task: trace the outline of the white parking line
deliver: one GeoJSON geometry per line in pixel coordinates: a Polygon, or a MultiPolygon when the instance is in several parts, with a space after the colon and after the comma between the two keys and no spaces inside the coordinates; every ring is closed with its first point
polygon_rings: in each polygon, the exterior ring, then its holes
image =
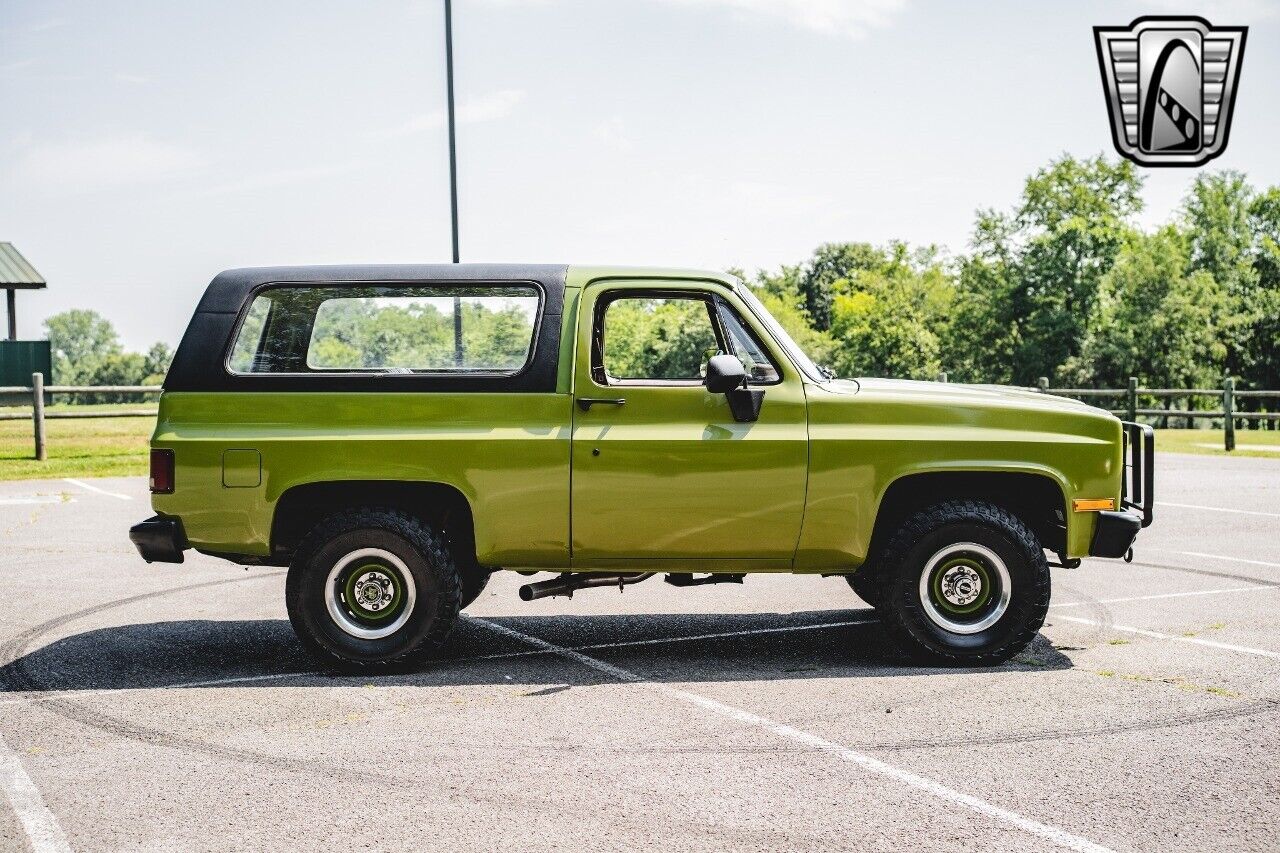
{"type": "Polygon", "coordinates": [[[1227,508],[1201,505],[1193,505],[1180,503],[1161,501],[1155,501],[1157,506],[1173,507],[1199,510],[1251,515],[1267,517],[1280,518],[1280,513],[1274,513],[1227,508]]]}
{"type": "Polygon", "coordinates": [[[1200,596],[1231,593],[1238,592],[1280,589],[1280,585],[1254,585],[1254,586],[1172,593],[1157,594],[1141,596],[1102,599],[1095,601],[1055,603],[1050,605],[1051,608],[1076,607],[1092,604],[1105,604],[1200,596]]]}
{"type": "Polygon", "coordinates": [[[8,799],[26,834],[34,853],[70,853],[71,848],[59,823],[45,803],[38,789],[26,771],[19,757],[0,736],[0,787],[8,799]]]}
{"type": "Polygon", "coordinates": [[[1171,640],[1280,660],[1280,652],[1229,644],[1201,638],[1175,635],[1129,626],[1117,624],[1108,624],[1091,619],[1062,615],[1057,615],[1053,618],[1112,629],[1119,631],[1153,638],[1171,640]]]}
{"type": "Polygon", "coordinates": [[[886,776],[941,799],[999,820],[1071,850],[1108,853],[1108,849],[1059,828],[1044,824],[921,776],[809,733],[690,691],[651,681],[629,671],[565,647],[559,646],[481,618],[468,618],[498,633],[534,646],[610,676],[624,683],[634,684],[747,725],[763,729],[783,738],[801,743],[835,756],[871,772],[886,776]]]}
{"type": "MultiPolygon", "coordinates": [[[[1208,559],[1212,559],[1256,565],[1276,568],[1280,568],[1280,563],[1254,560],[1207,553],[1187,551],[1171,551],[1170,553],[1175,553],[1208,559]]],[[[1163,549],[1152,549],[1158,551],[1163,549]]]]}
{"type": "Polygon", "coordinates": [[[101,494],[121,500],[132,500],[131,496],[116,492],[113,492],[99,487],[91,485],[80,480],[72,478],[63,478],[63,481],[72,484],[85,490],[101,494]]]}

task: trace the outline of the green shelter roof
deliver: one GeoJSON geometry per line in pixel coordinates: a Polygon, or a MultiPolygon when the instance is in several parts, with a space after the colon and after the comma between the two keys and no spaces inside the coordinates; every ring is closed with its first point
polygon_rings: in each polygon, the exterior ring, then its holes
{"type": "Polygon", "coordinates": [[[0,289],[41,289],[47,286],[45,281],[35,269],[10,242],[0,242],[0,289]]]}

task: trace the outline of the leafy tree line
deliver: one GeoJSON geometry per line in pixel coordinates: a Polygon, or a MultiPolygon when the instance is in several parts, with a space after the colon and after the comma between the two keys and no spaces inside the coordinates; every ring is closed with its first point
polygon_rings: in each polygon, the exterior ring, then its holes
{"type": "MultiPolygon", "coordinates": [[[[118,334],[109,320],[92,310],[72,309],[51,316],[44,321],[44,328],[51,345],[53,377],[52,384],[81,386],[98,385],[156,385],[162,382],[172,357],[169,345],[157,341],[145,353],[127,352],[120,343],[118,334]]],[[[71,401],[80,403],[129,401],[137,395],[96,394],[72,396],[71,401]]]]}
{"type": "Polygon", "coordinates": [[[744,277],[813,358],[843,375],[932,378],[944,370],[953,381],[1032,385],[1043,375],[1058,385],[1122,388],[1133,375],[1149,387],[1213,387],[1232,374],[1247,388],[1280,388],[1280,188],[1254,189],[1240,172],[1200,172],[1171,222],[1151,232],[1134,224],[1142,205],[1143,177],[1130,162],[1062,157],[1031,175],[1013,209],[978,211],[969,253],[950,258],[937,248],[846,243],[822,245],[805,263],[744,277]]]}

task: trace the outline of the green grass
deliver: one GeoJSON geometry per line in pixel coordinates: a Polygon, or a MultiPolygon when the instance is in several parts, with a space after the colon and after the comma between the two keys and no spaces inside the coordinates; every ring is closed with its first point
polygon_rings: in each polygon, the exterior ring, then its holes
{"type": "Polygon", "coordinates": [[[1227,456],[1248,456],[1280,459],[1280,430],[1236,430],[1236,450],[1228,454],[1224,449],[1224,435],[1223,430],[1195,429],[1156,430],[1156,447],[1158,452],[1167,452],[1227,456]]]}
{"type": "MultiPolygon", "coordinates": [[[[145,476],[148,470],[148,442],[156,420],[148,417],[123,418],[51,419],[46,421],[47,462],[39,462],[34,459],[33,427],[30,420],[0,420],[0,480],[74,477],[145,476]]],[[[110,409],[110,406],[76,407],[76,409],[110,409]]],[[[118,408],[148,408],[144,406],[123,406],[118,408]]]]}
{"type": "MultiPolygon", "coordinates": [[[[48,461],[41,463],[34,460],[32,426],[30,420],[0,421],[0,480],[72,477],[127,476],[146,476],[148,442],[155,420],[147,417],[124,418],[54,419],[46,421],[48,461]]],[[[1221,430],[1198,430],[1170,429],[1157,431],[1156,443],[1158,451],[1228,456],[1222,448],[1223,434],[1221,430]]],[[[1237,451],[1229,455],[1280,458],[1280,431],[1237,430],[1237,451]],[[1275,451],[1251,449],[1250,444],[1274,447],[1275,451]]],[[[72,409],[79,411],[147,408],[146,404],[51,407],[49,411],[72,409]]],[[[0,412],[26,410],[0,408],[0,412]]]]}

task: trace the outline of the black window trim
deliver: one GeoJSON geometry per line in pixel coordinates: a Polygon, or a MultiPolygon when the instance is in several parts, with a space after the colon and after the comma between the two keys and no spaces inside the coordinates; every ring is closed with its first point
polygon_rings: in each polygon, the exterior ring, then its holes
{"type": "MultiPolygon", "coordinates": [[[[784,373],[780,365],[782,363],[750,325],[744,320],[742,313],[738,311],[719,293],[712,293],[716,308],[717,322],[721,325],[725,340],[729,342],[732,348],[732,340],[727,330],[723,329],[723,318],[720,314],[721,311],[727,311],[732,313],[739,324],[752,339],[769,360],[778,378],[771,381],[762,381],[754,380],[748,377],[748,385],[752,387],[770,387],[782,384],[784,380],[784,373]]],[[[731,354],[737,355],[736,351],[731,354]]]]}
{"type": "Polygon", "coordinates": [[[593,312],[588,371],[593,384],[600,388],[619,387],[704,387],[703,379],[646,379],[640,378],[610,379],[603,364],[604,344],[604,316],[610,304],[624,298],[676,298],[703,302],[706,309],[721,352],[736,355],[731,339],[724,325],[720,310],[733,311],[739,322],[769,358],[778,378],[768,382],[747,380],[751,387],[770,387],[784,383],[784,374],[777,356],[725,298],[721,293],[710,289],[686,289],[657,286],[610,288],[596,298],[593,312]]]}
{"type": "MultiPolygon", "coordinates": [[[[245,297],[225,349],[221,364],[224,374],[233,379],[299,380],[330,379],[362,380],[381,383],[389,378],[410,382],[419,381],[438,382],[442,380],[511,380],[526,374],[532,367],[535,361],[547,303],[547,293],[542,283],[534,280],[486,280],[425,280],[421,281],[389,280],[277,281],[255,285],[245,297]],[[446,289],[453,287],[464,289],[481,289],[487,287],[530,287],[537,293],[538,305],[533,322],[533,332],[524,363],[515,371],[471,371],[439,370],[399,373],[388,370],[319,370],[280,372],[235,371],[229,365],[242,328],[257,297],[269,289],[357,289],[363,287],[401,288],[414,287],[446,289]]],[[[264,322],[263,337],[267,334],[267,326],[264,322]]]]}

